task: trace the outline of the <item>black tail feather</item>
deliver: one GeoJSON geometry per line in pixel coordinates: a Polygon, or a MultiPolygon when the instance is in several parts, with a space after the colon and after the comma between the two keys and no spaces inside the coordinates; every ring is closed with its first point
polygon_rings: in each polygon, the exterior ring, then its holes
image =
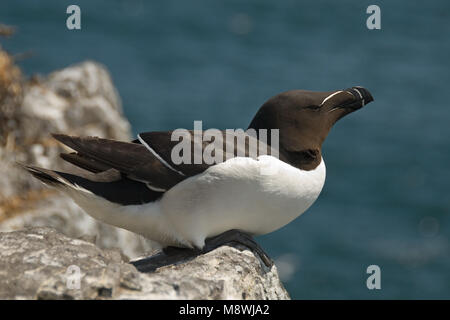
{"type": "MultiPolygon", "coordinates": [[[[110,181],[94,181],[84,177],[68,173],[50,170],[29,165],[18,164],[38,179],[47,184],[55,187],[62,186],[79,186],[106,200],[123,205],[141,204],[151,202],[160,198],[164,193],[158,192],[148,189],[144,183],[125,178],[117,179],[110,181]]],[[[99,175],[100,180],[106,180],[102,171],[99,175]]],[[[115,172],[103,172],[113,176],[115,172]]]]}
{"type": "Polygon", "coordinates": [[[43,182],[50,185],[64,185],[64,183],[61,177],[55,172],[54,171],[41,168],[35,166],[18,163],[18,165],[19,165],[38,179],[43,182]]]}
{"type": "Polygon", "coordinates": [[[108,170],[112,168],[111,167],[104,164],[93,159],[87,157],[79,153],[73,153],[62,153],[61,152],[60,157],[66,161],[76,166],[91,172],[96,173],[103,172],[108,170]]]}

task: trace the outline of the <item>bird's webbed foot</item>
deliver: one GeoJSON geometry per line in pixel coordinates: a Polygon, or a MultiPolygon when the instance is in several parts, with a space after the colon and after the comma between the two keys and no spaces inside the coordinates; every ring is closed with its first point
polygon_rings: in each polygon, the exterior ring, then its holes
{"type": "Polygon", "coordinates": [[[205,239],[205,245],[202,250],[197,249],[176,247],[172,246],[165,247],[162,251],[155,255],[136,261],[131,262],[140,272],[152,272],[161,267],[174,264],[194,258],[199,255],[209,252],[223,245],[236,244],[240,244],[247,247],[258,255],[266,266],[270,268],[274,264],[272,260],[258,244],[254,240],[251,235],[236,229],[232,229],[216,236],[205,239]]]}
{"type": "Polygon", "coordinates": [[[251,250],[258,254],[261,259],[267,267],[272,267],[274,263],[273,261],[259,245],[253,238],[251,235],[242,231],[236,229],[232,229],[225,232],[216,236],[205,239],[205,245],[203,249],[205,253],[213,250],[223,245],[234,243],[240,244],[247,247],[251,250]]]}

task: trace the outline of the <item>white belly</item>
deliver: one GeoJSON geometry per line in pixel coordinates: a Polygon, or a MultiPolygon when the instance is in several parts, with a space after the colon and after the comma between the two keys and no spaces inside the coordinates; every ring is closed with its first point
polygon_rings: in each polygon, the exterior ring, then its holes
{"type": "Polygon", "coordinates": [[[283,227],[301,214],[312,205],[321,192],[325,179],[325,165],[323,159],[316,169],[309,171],[300,170],[271,156],[261,156],[256,160],[249,158],[234,158],[210,168],[203,173],[185,180],[167,192],[161,200],[161,213],[168,218],[178,236],[198,247],[202,247],[205,238],[216,235],[231,229],[239,229],[257,235],[269,233],[283,227]]]}
{"type": "Polygon", "coordinates": [[[257,160],[241,157],[232,159],[209,168],[205,172],[182,181],[164,194],[160,201],[139,205],[122,206],[110,202],[78,187],[65,190],[88,214],[104,222],[129,230],[166,245],[180,245],[203,248],[205,238],[217,235],[231,229],[238,229],[257,235],[269,233],[286,225],[310,207],[320,194],[325,180],[325,165],[323,159],[316,169],[309,171],[300,170],[270,156],[260,156],[257,160]]]}

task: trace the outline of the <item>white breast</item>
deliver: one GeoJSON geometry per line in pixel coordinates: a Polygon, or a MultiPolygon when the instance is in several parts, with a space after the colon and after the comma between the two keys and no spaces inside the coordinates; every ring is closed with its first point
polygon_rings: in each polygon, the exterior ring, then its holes
{"type": "Polygon", "coordinates": [[[185,180],[167,192],[161,200],[161,212],[169,219],[169,223],[173,226],[178,237],[198,247],[202,247],[205,238],[216,235],[231,229],[240,229],[256,235],[269,233],[283,227],[301,214],[312,205],[319,195],[325,182],[326,169],[323,159],[318,167],[310,171],[300,170],[271,156],[260,156],[257,160],[242,157],[234,158],[209,168],[203,173],[185,180]]]}

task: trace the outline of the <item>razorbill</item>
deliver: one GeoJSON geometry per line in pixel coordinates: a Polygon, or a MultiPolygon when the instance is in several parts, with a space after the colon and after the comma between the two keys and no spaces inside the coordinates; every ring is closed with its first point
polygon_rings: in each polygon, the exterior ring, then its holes
{"type": "MultiPolygon", "coordinates": [[[[204,250],[206,239],[216,239],[215,246],[228,241],[237,241],[252,247],[253,241],[251,236],[266,234],[281,228],[296,218],[311,206],[320,194],[325,181],[325,165],[320,148],[332,126],[342,117],[359,109],[374,100],[368,90],[361,87],[353,87],[348,89],[328,92],[317,92],[301,90],[287,91],[274,96],[261,106],[248,127],[256,131],[256,135],[248,135],[244,147],[238,145],[229,151],[225,142],[215,143],[216,152],[223,151],[223,161],[212,163],[208,161],[173,161],[173,149],[179,141],[173,141],[173,131],[140,133],[135,141],[126,142],[90,137],[76,137],[54,133],[55,138],[76,152],[60,154],[63,159],[86,170],[86,174],[78,175],[40,168],[29,165],[24,166],[28,171],[43,182],[64,192],[91,216],[108,224],[123,228],[158,242],[164,247],[180,247],[204,250]],[[269,152],[252,157],[246,149],[252,138],[268,146],[269,152]],[[259,133],[263,130],[278,130],[277,141],[264,141],[259,133]],[[263,171],[268,168],[276,169],[270,175],[263,171]]],[[[206,151],[211,142],[199,141],[190,141],[194,150],[206,151]]],[[[225,141],[226,131],[221,131],[225,141]]]]}

